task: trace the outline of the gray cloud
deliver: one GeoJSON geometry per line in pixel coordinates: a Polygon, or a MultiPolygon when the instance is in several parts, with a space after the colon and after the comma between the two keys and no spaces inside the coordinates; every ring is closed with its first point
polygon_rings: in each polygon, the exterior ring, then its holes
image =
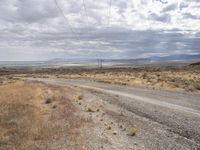
{"type": "Polygon", "coordinates": [[[167,4],[169,2],[166,0],[154,0],[160,2],[163,4],[167,4]]]}
{"type": "MultiPolygon", "coordinates": [[[[167,6],[163,9],[163,12],[172,11],[176,9],[177,9],[178,4],[177,3],[173,3],[167,6]]],[[[181,5],[182,7],[181,8],[185,7],[181,5]]]]}
{"type": "Polygon", "coordinates": [[[200,14],[199,16],[195,15],[193,15],[190,13],[186,13],[182,15],[184,16],[183,17],[190,19],[199,20],[200,20],[200,14]]]}
{"type": "Polygon", "coordinates": [[[200,53],[200,30],[199,14],[200,4],[198,0],[190,2],[183,0],[179,3],[175,0],[167,1],[154,0],[156,1],[140,0],[133,1],[119,0],[113,1],[111,12],[110,27],[108,27],[108,22],[109,2],[106,0],[95,2],[92,0],[86,0],[86,8],[87,12],[84,11],[82,3],[74,0],[57,0],[60,7],[62,9],[66,19],[61,14],[55,4],[55,0],[1,0],[0,5],[1,12],[0,17],[0,60],[30,60],[47,59],[55,57],[64,57],[69,58],[73,57],[86,58],[102,57],[109,58],[130,58],[144,57],[154,55],[179,54],[190,53],[200,53]]]}
{"type": "Polygon", "coordinates": [[[168,14],[159,15],[154,13],[153,13],[149,15],[149,18],[156,21],[164,22],[169,23],[171,20],[171,16],[168,14]]]}

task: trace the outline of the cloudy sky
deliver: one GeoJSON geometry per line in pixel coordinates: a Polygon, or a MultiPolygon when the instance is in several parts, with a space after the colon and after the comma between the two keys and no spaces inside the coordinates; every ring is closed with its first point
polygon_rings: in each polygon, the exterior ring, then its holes
{"type": "Polygon", "coordinates": [[[179,54],[200,54],[200,0],[111,0],[57,0],[57,5],[55,0],[0,0],[0,61],[13,60],[46,60],[54,58],[135,58],[153,56],[161,56],[179,54]]]}

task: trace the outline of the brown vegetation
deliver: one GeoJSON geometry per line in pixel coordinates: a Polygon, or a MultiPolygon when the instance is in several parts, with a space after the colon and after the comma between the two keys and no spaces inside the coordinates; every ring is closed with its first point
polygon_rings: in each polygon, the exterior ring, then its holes
{"type": "Polygon", "coordinates": [[[154,88],[158,88],[172,90],[183,90],[193,92],[198,92],[199,90],[198,85],[200,81],[200,68],[199,63],[195,63],[187,66],[180,66],[182,67],[174,66],[165,67],[161,66],[142,67],[132,68],[112,68],[99,70],[95,69],[79,69],[71,70],[66,68],[46,69],[37,70],[33,71],[27,70],[0,69],[0,74],[5,75],[9,75],[11,78],[14,74],[23,77],[40,77],[44,78],[53,77],[59,78],[76,79],[90,79],[95,80],[100,82],[127,85],[142,86],[154,88]]]}
{"type": "Polygon", "coordinates": [[[34,83],[30,82],[18,81],[13,80],[8,82],[7,78],[2,79],[4,84],[0,84],[0,150],[32,150],[49,149],[47,150],[56,149],[63,149],[67,147],[70,148],[70,147],[80,149],[76,142],[78,141],[79,145],[83,144],[83,140],[79,134],[78,129],[86,123],[88,122],[87,118],[82,117],[81,115],[77,115],[78,111],[71,101],[77,94],[70,89],[65,88],[51,86],[47,86],[41,83],[34,83]]]}
{"type": "Polygon", "coordinates": [[[127,131],[127,135],[130,136],[135,136],[138,131],[138,129],[136,128],[128,128],[127,131]]]}
{"type": "Polygon", "coordinates": [[[148,87],[155,88],[159,88],[171,90],[181,90],[190,91],[194,92],[194,91],[198,92],[199,88],[200,76],[200,70],[195,68],[130,68],[126,69],[113,69],[98,71],[95,70],[91,71],[83,71],[78,73],[68,72],[58,75],[56,76],[60,78],[83,79],[90,79],[102,82],[109,83],[125,85],[143,86],[148,87]]]}

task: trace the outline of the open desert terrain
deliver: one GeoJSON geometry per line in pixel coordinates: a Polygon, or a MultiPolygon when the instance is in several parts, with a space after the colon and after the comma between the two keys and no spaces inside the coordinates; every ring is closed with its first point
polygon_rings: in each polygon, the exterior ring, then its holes
{"type": "Polygon", "coordinates": [[[115,150],[126,150],[130,149],[145,150],[169,150],[173,149],[180,150],[196,150],[200,149],[200,86],[200,76],[199,65],[191,65],[175,67],[157,67],[117,68],[104,69],[100,70],[94,69],[69,69],[63,68],[30,70],[32,69],[23,69],[1,68],[0,87],[0,149],[3,150],[68,150],[92,150],[96,149],[115,150]]]}
{"type": "Polygon", "coordinates": [[[0,0],[0,127],[0,150],[200,150],[200,0],[0,0]]]}
{"type": "Polygon", "coordinates": [[[176,91],[184,91],[188,92],[199,93],[200,89],[200,67],[199,63],[191,63],[193,64],[175,65],[170,65],[166,66],[158,65],[146,66],[124,67],[110,67],[101,69],[89,68],[76,68],[64,67],[50,68],[38,69],[22,68],[18,69],[6,68],[0,70],[1,74],[14,75],[21,77],[41,77],[46,78],[51,77],[71,79],[81,79],[92,80],[100,82],[125,85],[130,85],[142,87],[146,87],[158,89],[162,89],[176,91]]]}
{"type": "Polygon", "coordinates": [[[137,68],[131,69],[133,68],[123,69],[110,69],[99,71],[92,70],[90,71],[84,71],[76,73],[56,74],[56,77],[62,78],[81,79],[94,79],[92,80],[108,83],[116,84],[140,86],[163,89],[174,90],[182,90],[186,91],[199,92],[200,86],[200,69],[198,68],[188,68],[160,68],[154,67],[156,68],[146,67],[148,68],[143,67],[145,68],[137,68]]]}

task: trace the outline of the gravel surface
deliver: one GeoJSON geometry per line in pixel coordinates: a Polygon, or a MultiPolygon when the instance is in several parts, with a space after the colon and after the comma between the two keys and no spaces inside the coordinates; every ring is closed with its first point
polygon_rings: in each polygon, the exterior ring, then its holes
{"type": "Polygon", "coordinates": [[[183,150],[185,149],[200,150],[200,95],[190,93],[155,90],[146,88],[127,86],[115,85],[83,80],[72,80],[52,78],[42,79],[37,78],[33,79],[34,78],[28,80],[33,80],[42,81],[51,84],[63,86],[68,86],[72,88],[80,90],[84,96],[83,100],[81,102],[77,102],[78,107],[80,107],[86,115],[90,115],[94,123],[91,127],[87,127],[81,130],[85,136],[87,145],[88,145],[85,149],[127,149],[151,150],[160,149],[165,150],[172,149],[183,150]],[[129,129],[137,132],[134,136],[130,136],[129,129]],[[87,108],[88,104],[92,105],[90,109],[87,108]],[[85,112],[84,109],[89,109],[85,112]]]}

